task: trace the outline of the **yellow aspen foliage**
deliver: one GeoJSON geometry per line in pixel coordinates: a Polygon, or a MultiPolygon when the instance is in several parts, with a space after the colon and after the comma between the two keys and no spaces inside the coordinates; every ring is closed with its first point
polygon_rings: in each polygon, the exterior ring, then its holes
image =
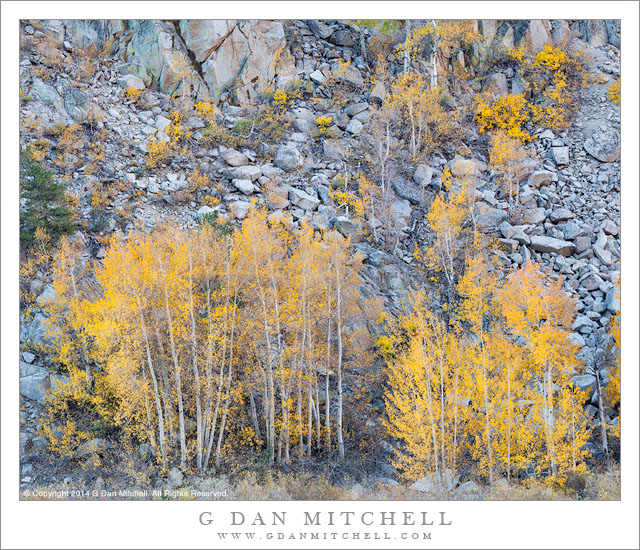
{"type": "Polygon", "coordinates": [[[608,99],[614,103],[619,105],[621,101],[621,80],[618,78],[611,83],[607,90],[607,95],[608,99]]]}
{"type": "MultiPolygon", "coordinates": [[[[443,192],[439,193],[432,203],[427,218],[430,227],[434,235],[433,243],[424,251],[424,257],[420,258],[430,270],[443,273],[450,288],[456,282],[460,256],[465,244],[464,225],[469,217],[473,199],[470,182],[466,181],[456,190],[451,188],[446,198],[443,192]]],[[[443,184],[445,188],[452,187],[453,181],[449,170],[445,169],[443,177],[443,184]]]]}
{"type": "Polygon", "coordinates": [[[430,88],[424,76],[418,73],[409,72],[397,77],[391,86],[390,105],[402,118],[401,128],[405,128],[412,160],[417,161],[423,154],[432,152],[454,139],[456,135],[457,121],[455,113],[447,111],[441,103],[442,90],[438,88],[430,88]]]}
{"type": "Polygon", "coordinates": [[[493,170],[500,185],[504,193],[508,196],[511,208],[514,206],[514,194],[515,196],[515,204],[519,204],[519,186],[516,179],[523,167],[524,162],[528,157],[527,151],[522,146],[521,142],[516,138],[510,136],[503,131],[498,131],[492,137],[490,143],[490,154],[489,165],[493,170]]]}
{"type": "Polygon", "coordinates": [[[530,119],[530,114],[529,107],[526,100],[522,94],[518,95],[510,94],[506,96],[494,98],[490,97],[485,94],[479,94],[476,101],[476,119],[479,126],[480,132],[489,132],[497,130],[501,130],[509,136],[517,139],[523,143],[530,141],[530,137],[524,126],[530,119]]]}
{"type": "Polygon", "coordinates": [[[320,236],[304,225],[299,233],[288,233],[282,225],[269,225],[265,210],[253,209],[237,232],[224,231],[209,222],[188,233],[166,225],[149,234],[114,235],[101,266],[83,268],[76,248],[66,241],[56,259],[54,287],[59,297],[50,309],[60,361],[69,367],[72,383],[52,396],[50,425],[53,438],[61,422],[76,421],[71,404],[75,399],[130,438],[149,442],[162,468],[175,464],[201,472],[222,466],[229,453],[262,452],[267,462],[287,463],[295,453],[310,456],[313,448],[331,452],[330,441],[338,441],[338,458],[344,458],[346,433],[342,424],[347,405],[341,388],[349,365],[357,360],[350,351],[356,343],[345,334],[357,315],[359,257],[349,256],[349,242],[335,231],[320,236]],[[334,406],[327,404],[336,385],[334,406]],[[325,399],[319,396],[323,384],[325,399]]]}
{"type": "Polygon", "coordinates": [[[568,340],[575,315],[575,301],[569,298],[562,289],[562,279],[551,281],[532,262],[511,275],[501,291],[499,299],[507,328],[513,336],[524,339],[524,346],[527,351],[526,365],[531,381],[531,387],[528,397],[533,403],[525,421],[536,432],[539,445],[529,454],[535,463],[535,471],[539,474],[543,472],[561,476],[584,467],[582,463],[586,453],[582,448],[588,438],[585,415],[581,408],[585,397],[572,387],[571,376],[575,373],[578,362],[576,358],[577,347],[568,340]]]}
{"type": "Polygon", "coordinates": [[[542,50],[537,53],[527,68],[529,74],[529,78],[533,83],[534,89],[540,96],[532,106],[532,118],[535,123],[556,130],[561,131],[567,128],[578,107],[575,96],[579,89],[585,86],[588,81],[588,75],[586,69],[587,62],[586,55],[579,51],[572,52],[546,44],[542,50]]]}

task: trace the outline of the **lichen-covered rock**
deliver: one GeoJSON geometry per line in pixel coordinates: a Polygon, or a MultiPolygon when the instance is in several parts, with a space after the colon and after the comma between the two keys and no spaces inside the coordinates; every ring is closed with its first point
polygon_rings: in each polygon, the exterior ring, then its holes
{"type": "Polygon", "coordinates": [[[593,135],[586,140],[584,144],[584,149],[593,157],[602,162],[612,162],[620,158],[620,135],[614,129],[603,133],[593,135]]]}

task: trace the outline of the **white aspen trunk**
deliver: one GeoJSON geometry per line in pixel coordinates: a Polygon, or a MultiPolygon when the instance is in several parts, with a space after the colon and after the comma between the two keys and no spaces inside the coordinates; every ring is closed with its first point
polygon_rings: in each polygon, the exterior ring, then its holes
{"type": "Polygon", "coordinates": [[[342,285],[340,271],[336,262],[335,270],[336,274],[336,305],[337,327],[337,344],[338,348],[337,353],[338,385],[337,389],[338,393],[337,432],[338,454],[340,462],[344,460],[345,454],[343,435],[343,367],[342,363],[343,357],[342,324],[342,285]]]}
{"type": "Polygon", "coordinates": [[[193,281],[193,269],[191,252],[188,248],[189,274],[189,311],[191,326],[192,365],[193,369],[195,386],[196,418],[196,465],[200,473],[203,473],[203,422],[201,402],[201,395],[200,378],[197,357],[197,343],[196,326],[194,310],[193,281]]]}

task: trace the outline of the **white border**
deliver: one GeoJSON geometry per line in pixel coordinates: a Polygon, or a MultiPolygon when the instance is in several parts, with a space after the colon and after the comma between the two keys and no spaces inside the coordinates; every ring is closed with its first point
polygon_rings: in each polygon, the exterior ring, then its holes
{"type": "MultiPolygon", "coordinates": [[[[433,540],[408,547],[464,548],[638,548],[638,244],[638,2],[171,2],[2,2],[2,14],[2,311],[2,548],[221,548],[215,533],[226,528],[201,527],[197,522],[198,513],[209,510],[219,519],[230,510],[241,510],[248,516],[257,511],[289,511],[291,516],[300,511],[381,510],[444,510],[454,522],[453,528],[433,528],[433,540]],[[622,146],[622,190],[623,416],[623,501],[606,503],[526,502],[437,503],[399,502],[323,502],[319,503],[281,502],[230,503],[168,502],[18,502],[18,418],[18,208],[18,133],[18,19],[23,18],[147,18],[151,15],[167,18],[236,18],[248,15],[265,19],[292,18],[491,18],[622,19],[622,87],[623,109],[622,146]]],[[[339,540],[335,543],[289,542],[286,547],[323,548],[327,547],[380,548],[399,546],[401,542],[339,540]]],[[[265,548],[281,548],[284,542],[260,540],[252,544],[265,548]]],[[[247,541],[239,541],[235,547],[248,547],[247,541]]]]}

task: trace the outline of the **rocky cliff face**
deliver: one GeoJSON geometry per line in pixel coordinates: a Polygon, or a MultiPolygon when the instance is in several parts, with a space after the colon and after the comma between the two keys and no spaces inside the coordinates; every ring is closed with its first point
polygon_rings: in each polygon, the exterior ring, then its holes
{"type": "MultiPolygon", "coordinates": [[[[46,21],[38,28],[25,22],[22,33],[36,44],[22,49],[20,81],[30,100],[21,102],[21,139],[34,142],[55,122],[86,124],[91,137],[101,130],[105,156],[97,173],[83,165],[55,168],[75,195],[86,198],[113,181],[123,184],[108,197],[106,222],[75,237],[85,243],[85,255],[103,256],[102,238],[112,231],[151,227],[166,219],[187,227],[195,226],[201,215],[212,211],[234,223],[243,220],[254,198],[269,206],[271,218],[283,218],[293,227],[307,219],[318,231],[334,226],[353,237],[354,247],[365,256],[362,297],[381,299],[388,311],[397,312],[417,276],[413,252],[432,238],[424,218],[448,168],[455,177],[474,177],[477,191],[476,215],[480,228],[501,239],[501,260],[506,269],[534,259],[564,276],[566,290],[579,301],[574,337],[586,366],[595,365],[602,353],[611,315],[621,308],[615,284],[620,274],[620,108],[606,100],[606,88],[619,71],[619,31],[609,22],[554,21],[477,22],[485,40],[466,54],[450,51],[438,59],[439,71],[450,71],[456,63],[477,75],[490,64],[489,54],[500,46],[522,45],[527,52],[539,51],[545,44],[570,42],[585,49],[591,57],[597,84],[584,89],[576,121],[568,131],[557,134],[546,128],[535,128],[532,145],[538,156],[519,177],[520,198],[525,208],[522,220],[507,222],[508,204],[487,164],[486,152],[471,139],[466,159],[445,148],[418,165],[407,162],[393,177],[392,211],[400,237],[392,250],[380,250],[361,240],[356,221],[335,204],[328,191],[335,180],[356,170],[359,149],[371,115],[385,90],[363,85],[372,77],[360,46],[359,31],[347,21],[72,21],[46,21]],[[287,116],[291,126],[277,142],[234,147],[200,145],[205,124],[194,116],[184,123],[193,136],[195,155],[177,156],[152,170],[144,165],[150,139],[160,139],[172,116],[171,95],[195,100],[213,97],[229,130],[250,121],[251,107],[266,86],[284,87],[297,78],[311,93],[296,100],[287,116]],[[188,192],[188,179],[196,169],[208,175],[213,184],[203,192],[188,192]],[[318,116],[332,116],[335,138],[318,139],[314,136],[318,116]],[[89,78],[80,77],[79,60],[90,49],[101,53],[89,78]],[[145,105],[123,94],[128,87],[147,91],[145,105]],[[328,80],[343,84],[350,94],[337,100],[328,80]],[[40,37],[53,37],[46,50],[39,49],[40,37]],[[215,195],[219,204],[204,203],[208,194],[215,195]]],[[[43,445],[37,433],[37,411],[45,389],[56,382],[38,357],[26,351],[21,364],[21,391],[27,407],[21,416],[26,464],[43,445]]],[[[498,94],[521,93],[523,84],[512,70],[496,68],[483,85],[498,94]]],[[[35,306],[36,316],[21,319],[21,339],[28,348],[44,339],[44,318],[35,306]]],[[[52,291],[43,272],[30,284],[36,296],[52,291]]],[[[417,71],[430,71],[429,51],[415,61],[417,71]]],[[[88,199],[80,203],[81,217],[89,223],[93,212],[88,199]]],[[[402,67],[401,57],[389,55],[389,72],[402,67]]],[[[396,33],[377,38],[398,43],[404,38],[396,33]]],[[[55,167],[53,148],[44,154],[44,161],[55,167]]],[[[579,383],[593,389],[593,379],[586,373],[579,383]]],[[[377,33],[368,33],[366,37],[370,45],[377,33]]]]}

